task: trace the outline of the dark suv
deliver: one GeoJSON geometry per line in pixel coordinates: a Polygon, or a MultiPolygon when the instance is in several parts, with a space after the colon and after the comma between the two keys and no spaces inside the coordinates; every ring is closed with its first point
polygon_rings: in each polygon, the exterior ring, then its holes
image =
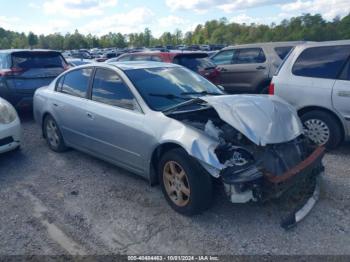
{"type": "Polygon", "coordinates": [[[47,85],[61,73],[68,68],[68,64],[63,57],[60,52],[45,50],[17,50],[14,49],[10,50],[0,50],[0,96],[6,99],[18,109],[22,108],[31,107],[33,95],[37,88],[47,85]]]}

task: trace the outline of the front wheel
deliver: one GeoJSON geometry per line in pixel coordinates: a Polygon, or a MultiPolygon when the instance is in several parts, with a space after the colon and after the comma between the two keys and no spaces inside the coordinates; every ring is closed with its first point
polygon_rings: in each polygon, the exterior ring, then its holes
{"type": "Polygon", "coordinates": [[[163,193],[167,201],[174,210],[185,215],[194,215],[203,211],[209,207],[212,201],[212,180],[209,174],[201,167],[199,163],[194,160],[182,149],[174,149],[165,153],[161,159],[159,165],[159,178],[163,193]]]}
{"type": "Polygon", "coordinates": [[[66,151],[67,147],[66,147],[62,136],[58,126],[55,120],[49,115],[45,117],[44,124],[44,135],[46,139],[47,143],[51,150],[55,151],[56,152],[62,152],[66,151]]]}

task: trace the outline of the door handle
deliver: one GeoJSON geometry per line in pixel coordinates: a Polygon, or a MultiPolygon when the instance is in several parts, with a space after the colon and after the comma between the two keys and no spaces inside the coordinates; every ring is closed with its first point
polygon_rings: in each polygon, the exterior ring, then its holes
{"type": "Polygon", "coordinates": [[[264,66],[259,66],[255,68],[258,70],[262,70],[267,68],[264,66]]]}
{"type": "Polygon", "coordinates": [[[219,70],[217,71],[224,72],[228,71],[229,70],[221,67],[216,68],[219,70]]]}
{"type": "Polygon", "coordinates": [[[54,108],[55,107],[56,107],[60,106],[56,103],[53,103],[54,108]]]}
{"type": "Polygon", "coordinates": [[[338,96],[345,97],[350,97],[350,91],[339,91],[338,94],[338,96]]]}
{"type": "Polygon", "coordinates": [[[93,119],[94,119],[93,115],[89,112],[87,112],[86,115],[88,118],[92,120],[93,119]]]}

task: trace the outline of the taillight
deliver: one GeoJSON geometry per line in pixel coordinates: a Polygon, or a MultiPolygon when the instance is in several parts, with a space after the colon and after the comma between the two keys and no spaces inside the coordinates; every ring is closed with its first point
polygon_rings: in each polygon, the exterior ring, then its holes
{"type": "Polygon", "coordinates": [[[268,94],[270,95],[274,95],[275,90],[275,86],[274,83],[271,82],[268,88],[268,94]]]}
{"type": "Polygon", "coordinates": [[[6,69],[0,70],[0,76],[14,76],[18,75],[24,71],[22,68],[9,68],[11,69],[6,69]]]}

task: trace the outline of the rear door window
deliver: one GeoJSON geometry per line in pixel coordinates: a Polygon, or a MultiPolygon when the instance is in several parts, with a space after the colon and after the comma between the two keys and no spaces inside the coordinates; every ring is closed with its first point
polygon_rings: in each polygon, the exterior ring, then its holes
{"type": "Polygon", "coordinates": [[[150,55],[134,55],[132,60],[135,61],[152,61],[152,59],[150,55]]]}
{"type": "Polygon", "coordinates": [[[111,70],[98,68],[96,71],[94,79],[93,84],[91,99],[98,102],[127,109],[134,110],[135,106],[135,100],[133,95],[128,87],[122,80],[117,73],[111,70]]]}
{"type": "Polygon", "coordinates": [[[336,79],[339,75],[350,54],[350,45],[344,45],[340,46],[334,46],[314,47],[305,49],[298,58],[295,63],[292,69],[293,74],[299,76],[321,78],[336,79]]]}
{"type": "Polygon", "coordinates": [[[213,58],[212,56],[212,60],[216,65],[220,65],[231,64],[232,62],[233,56],[235,51],[233,50],[225,50],[220,52],[216,55],[213,58]]]}
{"type": "Polygon", "coordinates": [[[292,46],[284,46],[282,47],[275,47],[274,49],[276,53],[280,58],[281,60],[285,60],[284,59],[287,55],[294,47],[292,46]]]}
{"type": "Polygon", "coordinates": [[[72,71],[64,75],[63,86],[62,84],[61,92],[64,93],[74,96],[85,98],[87,93],[88,88],[91,75],[91,74],[93,70],[92,68],[82,68],[84,69],[80,69],[72,71]]]}
{"type": "Polygon", "coordinates": [[[152,55],[151,58],[152,61],[163,62],[162,58],[158,57],[160,56],[152,55]]]}
{"type": "Polygon", "coordinates": [[[133,60],[131,55],[127,55],[119,57],[117,61],[129,61],[133,60]]]}
{"type": "Polygon", "coordinates": [[[199,70],[201,70],[215,68],[216,66],[209,58],[205,57],[185,56],[178,56],[180,57],[175,57],[173,61],[175,63],[183,66],[197,72],[199,70]]]}
{"type": "Polygon", "coordinates": [[[12,54],[12,67],[24,69],[41,68],[63,68],[67,65],[64,59],[60,53],[56,52],[17,52],[12,54]]]}
{"type": "Polygon", "coordinates": [[[241,49],[237,50],[238,54],[235,57],[233,61],[233,64],[243,64],[260,63],[264,63],[266,60],[265,54],[261,48],[248,48],[246,49],[241,49]]]}

